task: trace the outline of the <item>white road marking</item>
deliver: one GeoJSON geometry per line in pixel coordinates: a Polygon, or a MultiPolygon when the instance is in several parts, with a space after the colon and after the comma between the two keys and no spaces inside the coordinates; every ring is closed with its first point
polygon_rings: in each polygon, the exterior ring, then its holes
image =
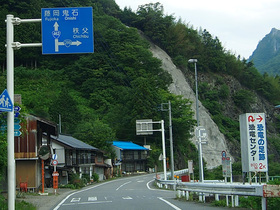
{"type": "MultiPolygon", "coordinates": [[[[106,182],[99,184],[95,185],[92,187],[87,188],[79,191],[74,192],[65,197],[53,210],[58,210],[62,205],[66,205],[63,203],[66,202],[67,199],[76,194],[90,190],[94,189],[95,188],[99,187],[103,185],[109,184],[111,183],[121,181],[118,179],[108,182],[106,182]]],[[[150,174],[146,175],[143,175],[143,177],[148,176],[150,176],[150,174]]],[[[147,185],[148,187],[148,182],[147,185]]],[[[149,186],[148,188],[150,189],[149,186]]],[[[107,201],[110,202],[112,201],[107,201]]],[[[153,181],[152,179],[151,181],[153,181]]]]}
{"type": "Polygon", "coordinates": [[[127,197],[122,197],[123,199],[127,200],[134,199],[129,196],[125,196],[127,197]]]}
{"type": "Polygon", "coordinates": [[[81,198],[71,198],[73,199],[69,202],[79,202],[81,198]]]}
{"type": "Polygon", "coordinates": [[[127,184],[131,183],[131,181],[130,181],[128,182],[127,182],[119,186],[116,190],[117,191],[122,187],[127,184]]]}
{"type": "Polygon", "coordinates": [[[94,202],[85,202],[73,203],[63,204],[60,206],[65,206],[78,205],[93,204],[107,203],[111,203],[113,201],[96,201],[94,202]]]}
{"type": "Polygon", "coordinates": [[[97,201],[97,197],[88,197],[88,201],[97,201]]]}
{"type": "Polygon", "coordinates": [[[168,201],[160,197],[157,198],[163,201],[173,208],[177,210],[181,210],[181,209],[168,201]]]}

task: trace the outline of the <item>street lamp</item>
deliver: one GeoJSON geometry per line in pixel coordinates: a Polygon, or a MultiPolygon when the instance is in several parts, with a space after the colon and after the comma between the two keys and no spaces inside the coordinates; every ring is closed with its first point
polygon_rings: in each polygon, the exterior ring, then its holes
{"type": "MultiPolygon", "coordinates": [[[[199,114],[198,97],[198,90],[197,73],[197,66],[196,68],[197,59],[189,59],[188,62],[190,63],[194,63],[195,67],[195,77],[196,93],[196,113],[197,127],[200,126],[199,118],[199,114]]],[[[203,167],[202,149],[202,144],[201,139],[199,136],[198,143],[199,160],[199,180],[200,182],[204,182],[203,167]]]]}

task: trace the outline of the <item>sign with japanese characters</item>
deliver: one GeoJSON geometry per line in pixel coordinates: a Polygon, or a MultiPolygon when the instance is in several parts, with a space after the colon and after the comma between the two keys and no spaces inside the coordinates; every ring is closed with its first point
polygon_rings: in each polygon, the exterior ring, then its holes
{"type": "Polygon", "coordinates": [[[266,132],[265,113],[247,113],[239,116],[240,126],[241,144],[241,148],[242,168],[243,172],[268,172],[268,162],[267,145],[266,132]]]}
{"type": "Polygon", "coordinates": [[[92,7],[78,7],[76,8],[45,8],[41,9],[42,27],[42,54],[60,54],[83,53],[94,53],[93,30],[93,24],[92,7]]]}

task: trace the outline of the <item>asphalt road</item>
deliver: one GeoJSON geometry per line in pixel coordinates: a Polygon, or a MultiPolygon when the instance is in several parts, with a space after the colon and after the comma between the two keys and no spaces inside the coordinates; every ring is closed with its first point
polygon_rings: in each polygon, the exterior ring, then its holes
{"type": "Polygon", "coordinates": [[[109,210],[107,209],[122,210],[144,210],[148,209],[169,210],[173,209],[177,210],[184,209],[207,210],[217,209],[217,207],[212,207],[207,204],[191,202],[185,202],[176,200],[176,192],[171,190],[165,190],[157,189],[153,186],[154,174],[145,175],[122,178],[98,184],[83,190],[77,191],[70,194],[58,204],[56,205],[55,210],[75,210],[80,209],[85,210],[90,209],[109,210]]]}

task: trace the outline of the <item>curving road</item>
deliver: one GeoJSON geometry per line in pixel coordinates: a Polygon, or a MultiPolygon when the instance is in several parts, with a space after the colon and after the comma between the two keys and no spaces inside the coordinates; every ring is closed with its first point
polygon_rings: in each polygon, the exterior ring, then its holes
{"type": "Polygon", "coordinates": [[[122,178],[101,183],[88,188],[73,193],[69,195],[53,208],[56,210],[75,210],[79,209],[84,210],[91,209],[106,210],[110,209],[119,210],[143,210],[150,209],[169,210],[173,209],[178,210],[183,209],[208,210],[217,209],[217,207],[212,207],[206,204],[190,202],[184,202],[176,200],[176,191],[156,189],[153,185],[154,174],[145,175],[122,178]]]}

